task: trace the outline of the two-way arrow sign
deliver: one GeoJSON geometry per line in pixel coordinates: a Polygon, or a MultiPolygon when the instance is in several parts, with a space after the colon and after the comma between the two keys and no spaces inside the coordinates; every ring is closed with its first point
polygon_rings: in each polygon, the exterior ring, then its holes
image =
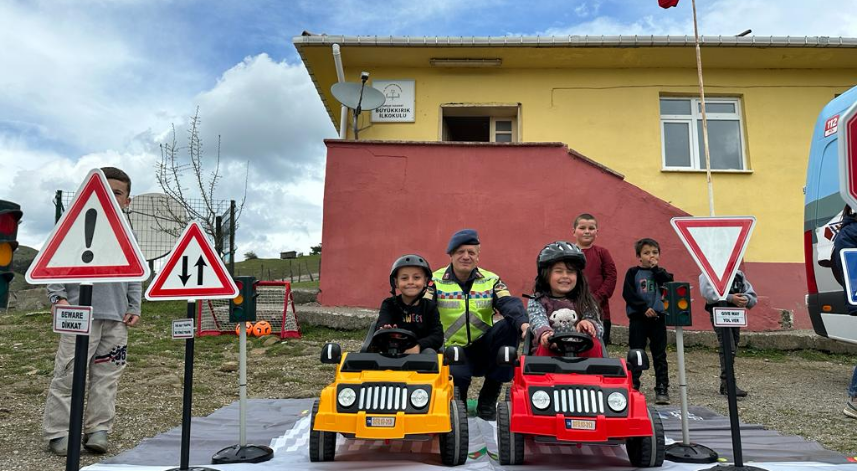
{"type": "Polygon", "coordinates": [[[231,299],[237,296],[238,290],[232,278],[219,258],[197,222],[192,222],[183,232],[173,250],[168,256],[163,268],[156,276],[146,292],[146,299],[151,300],[220,299],[231,299]],[[196,269],[194,274],[190,264],[192,260],[197,260],[193,265],[196,269]]]}
{"type": "MultiPolygon", "coordinates": [[[[182,272],[179,276],[182,282],[182,284],[184,287],[191,276],[188,272],[188,256],[183,254],[182,259],[182,272]]],[[[197,261],[195,265],[198,268],[197,273],[197,285],[202,287],[204,274],[203,268],[207,266],[202,256],[200,256],[197,261]]]]}

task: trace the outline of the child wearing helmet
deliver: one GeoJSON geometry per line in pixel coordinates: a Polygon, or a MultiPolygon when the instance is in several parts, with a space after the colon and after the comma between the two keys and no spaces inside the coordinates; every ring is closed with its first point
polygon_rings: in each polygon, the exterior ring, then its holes
{"type": "Polygon", "coordinates": [[[554,332],[571,331],[586,333],[592,337],[593,346],[590,350],[579,353],[580,357],[602,357],[602,346],[600,341],[603,331],[598,304],[590,291],[583,271],[587,261],[579,246],[563,241],[556,241],[545,246],[539,254],[537,261],[537,275],[535,281],[534,292],[527,306],[531,329],[534,334],[534,343],[538,345],[535,355],[544,356],[552,356],[557,354],[550,347],[548,340],[554,332]]]}
{"type": "Polygon", "coordinates": [[[436,353],[443,345],[443,331],[436,302],[424,297],[433,273],[427,261],[419,255],[409,254],[400,257],[393,263],[390,274],[391,296],[382,302],[377,323],[379,329],[396,328],[414,331],[419,344],[404,352],[408,354],[415,353],[436,353]]]}

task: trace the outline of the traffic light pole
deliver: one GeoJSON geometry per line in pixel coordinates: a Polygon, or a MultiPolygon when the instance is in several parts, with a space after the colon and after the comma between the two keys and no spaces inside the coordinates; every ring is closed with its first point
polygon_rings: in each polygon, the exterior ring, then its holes
{"type": "MultiPolygon", "coordinates": [[[[185,341],[185,360],[183,394],[183,405],[182,426],[180,468],[172,468],[166,471],[218,471],[211,468],[203,467],[197,467],[189,468],[189,455],[191,431],[192,392],[193,374],[194,337],[192,336],[185,341]]],[[[196,299],[187,299],[187,319],[194,319],[196,308],[196,299]]]]}
{"type": "Polygon", "coordinates": [[[246,437],[246,363],[247,353],[246,349],[247,335],[246,325],[249,318],[255,321],[254,299],[255,294],[248,294],[248,291],[241,291],[246,287],[250,288],[250,293],[254,292],[255,279],[251,277],[241,277],[236,284],[240,284],[239,293],[243,300],[237,305],[242,305],[247,309],[240,320],[236,316],[234,305],[230,309],[232,318],[229,320],[238,322],[239,340],[239,444],[222,449],[213,455],[212,462],[216,464],[231,463],[257,463],[270,460],[274,454],[273,449],[263,445],[247,444],[246,437]]]}
{"type": "Polygon", "coordinates": [[[699,463],[711,463],[717,460],[718,454],[712,449],[703,445],[690,442],[689,433],[687,387],[683,332],[683,326],[692,324],[690,286],[687,282],[670,282],[665,285],[666,293],[664,304],[667,311],[666,321],[667,325],[674,326],[675,330],[678,362],[678,370],[681,411],[682,441],[671,444],[665,448],[665,459],[676,462],[699,463]]]}
{"type": "MultiPolygon", "coordinates": [[[[66,471],[78,471],[79,467],[84,401],[88,361],[89,335],[77,334],[75,341],[75,347],[73,376],[68,439],[67,447],[66,471]]],[[[92,298],[92,283],[81,283],[79,295],[79,306],[91,306],[92,298]]]]}
{"type": "Polygon", "coordinates": [[[681,415],[682,441],[674,443],[666,447],[665,454],[667,460],[675,462],[698,463],[710,463],[715,462],[718,458],[718,454],[712,449],[703,445],[690,442],[689,434],[687,389],[685,359],[684,352],[683,329],[682,325],[676,325],[675,328],[678,365],[679,384],[681,407],[681,415]]]}

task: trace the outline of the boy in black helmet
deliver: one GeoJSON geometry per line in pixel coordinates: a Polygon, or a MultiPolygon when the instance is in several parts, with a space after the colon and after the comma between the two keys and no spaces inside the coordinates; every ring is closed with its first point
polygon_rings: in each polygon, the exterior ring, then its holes
{"type": "Polygon", "coordinates": [[[381,305],[377,324],[379,329],[398,328],[412,331],[418,339],[418,344],[404,352],[408,354],[415,353],[434,353],[442,347],[444,339],[437,306],[434,301],[422,297],[426,292],[432,273],[427,261],[419,255],[411,254],[399,257],[392,266],[390,276],[391,292],[392,296],[384,300],[381,305]],[[400,294],[396,295],[397,290],[400,294]]]}

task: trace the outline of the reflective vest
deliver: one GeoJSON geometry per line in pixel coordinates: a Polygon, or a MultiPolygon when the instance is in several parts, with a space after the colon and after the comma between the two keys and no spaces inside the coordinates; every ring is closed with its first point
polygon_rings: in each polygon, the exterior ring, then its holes
{"type": "Polygon", "coordinates": [[[474,279],[469,292],[464,292],[459,284],[451,276],[443,279],[449,267],[445,267],[434,272],[433,277],[435,288],[435,298],[444,332],[445,346],[466,346],[474,342],[486,332],[493,324],[494,307],[493,302],[493,295],[494,285],[498,282],[499,278],[496,274],[480,268],[479,272],[482,276],[474,279]]]}

